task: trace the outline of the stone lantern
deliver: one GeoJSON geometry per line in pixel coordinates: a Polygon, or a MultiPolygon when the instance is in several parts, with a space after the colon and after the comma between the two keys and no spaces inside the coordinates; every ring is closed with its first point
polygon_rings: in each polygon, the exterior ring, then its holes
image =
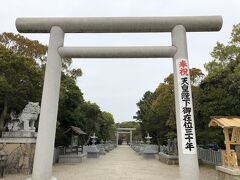
{"type": "Polygon", "coordinates": [[[144,138],[148,141],[146,141],[147,145],[145,147],[143,151],[143,157],[148,159],[151,158],[155,158],[155,154],[159,153],[155,150],[153,150],[153,149],[150,143],[151,143],[152,136],[151,138],[148,132],[147,134],[147,137],[144,138]]]}
{"type": "Polygon", "coordinates": [[[148,132],[147,134],[147,137],[144,138],[147,140],[146,143],[149,144],[151,143],[152,136],[151,138],[148,132]]]}
{"type": "Polygon", "coordinates": [[[96,137],[95,132],[92,137],[91,135],[90,137],[92,140],[91,139],[92,145],[88,146],[87,151],[87,158],[99,158],[100,152],[99,154],[99,150],[95,144],[96,143],[96,139],[99,137],[96,137]]]}

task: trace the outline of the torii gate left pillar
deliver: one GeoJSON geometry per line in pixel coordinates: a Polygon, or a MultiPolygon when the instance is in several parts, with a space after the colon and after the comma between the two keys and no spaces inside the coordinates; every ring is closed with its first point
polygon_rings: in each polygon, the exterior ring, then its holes
{"type": "Polygon", "coordinates": [[[53,26],[50,32],[50,36],[47,61],[45,73],[45,76],[41,104],[40,121],[38,130],[38,134],[35,151],[34,164],[32,178],[34,180],[47,180],[50,178],[53,180],[57,178],[52,177],[52,167],[53,161],[54,147],[56,127],[59,97],[61,76],[62,64],[62,58],[58,52],[58,48],[63,46],[64,40],[64,34],[63,30],[59,27],[53,26]]]}

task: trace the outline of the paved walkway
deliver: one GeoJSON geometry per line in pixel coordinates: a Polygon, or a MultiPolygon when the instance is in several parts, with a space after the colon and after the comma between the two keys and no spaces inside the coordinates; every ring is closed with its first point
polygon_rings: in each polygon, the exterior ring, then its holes
{"type": "MultiPolygon", "coordinates": [[[[57,176],[59,180],[177,180],[179,177],[178,170],[178,166],[174,165],[167,165],[161,162],[157,159],[144,159],[135,152],[128,146],[120,146],[104,156],[102,156],[98,159],[84,159],[82,163],[73,165],[58,164],[54,166],[54,171],[53,173],[56,178],[57,176]]],[[[207,166],[200,167],[201,180],[217,180],[216,175],[216,171],[212,168],[207,166]]],[[[10,175],[5,178],[5,180],[25,180],[28,176],[10,175]]]]}

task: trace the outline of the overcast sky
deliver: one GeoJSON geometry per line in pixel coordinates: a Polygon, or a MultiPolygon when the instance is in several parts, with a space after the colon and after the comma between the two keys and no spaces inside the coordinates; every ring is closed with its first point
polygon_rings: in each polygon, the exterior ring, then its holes
{"type": "MultiPolygon", "coordinates": [[[[211,15],[223,15],[223,27],[220,32],[190,33],[187,34],[190,68],[195,67],[202,69],[205,63],[211,61],[210,53],[217,41],[225,43],[229,41],[232,26],[240,22],[240,0],[5,0],[1,1],[0,20],[0,33],[5,32],[12,32],[17,33],[15,26],[15,19],[18,17],[92,17],[131,16],[188,16],[211,15]]],[[[101,110],[111,112],[117,122],[132,120],[137,110],[136,104],[147,90],[154,91],[158,85],[167,76],[172,72],[172,59],[130,59],[126,60],[120,59],[86,59],[74,59],[72,67],[81,67],[84,76],[78,78],[77,83],[83,92],[85,99],[96,103],[100,106],[101,110]]],[[[110,46],[171,45],[170,33],[149,33],[127,34],[66,34],[65,39],[65,45],[72,46],[110,46]]],[[[49,36],[48,34],[22,34],[30,38],[38,40],[42,43],[47,45],[49,36]]]]}

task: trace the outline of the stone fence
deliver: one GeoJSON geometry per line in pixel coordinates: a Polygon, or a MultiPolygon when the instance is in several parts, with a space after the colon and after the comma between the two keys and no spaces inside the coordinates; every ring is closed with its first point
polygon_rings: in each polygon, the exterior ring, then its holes
{"type": "MultiPolygon", "coordinates": [[[[144,149],[145,148],[147,144],[132,144],[131,147],[133,150],[141,154],[144,149]]],[[[149,144],[149,146],[150,146],[152,150],[159,152],[159,146],[155,144],[149,144]]]]}
{"type": "MultiPolygon", "coordinates": [[[[218,151],[210,149],[206,149],[199,147],[197,148],[198,158],[201,162],[208,164],[213,165],[219,166],[217,165],[222,165],[221,155],[221,151],[223,151],[219,149],[218,151]]],[[[167,152],[167,146],[163,145],[160,145],[160,152],[165,153],[167,152]]]]}
{"type": "Polygon", "coordinates": [[[222,150],[220,150],[220,149],[216,151],[211,149],[205,149],[200,147],[199,146],[197,150],[198,154],[198,159],[202,161],[204,163],[205,163],[218,166],[221,165],[222,165],[222,157],[221,159],[222,150]]]}
{"type": "MultiPolygon", "coordinates": [[[[61,155],[72,154],[77,153],[75,154],[84,155],[82,154],[86,155],[87,153],[88,146],[86,145],[82,145],[84,146],[79,146],[76,150],[76,147],[73,148],[60,146],[55,148],[54,151],[53,164],[58,163],[59,161],[59,156],[61,155]],[[78,149],[78,154],[77,152],[78,149]]],[[[106,151],[107,152],[108,152],[114,149],[115,147],[116,146],[112,143],[107,143],[103,144],[98,144],[96,145],[99,150],[102,146],[106,151]]]]}

